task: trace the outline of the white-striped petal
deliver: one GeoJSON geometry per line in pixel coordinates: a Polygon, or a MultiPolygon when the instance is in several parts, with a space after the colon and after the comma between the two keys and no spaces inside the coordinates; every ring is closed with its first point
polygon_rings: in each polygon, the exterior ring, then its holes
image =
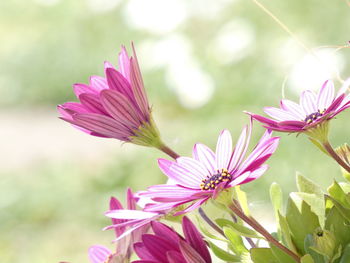
{"type": "Polygon", "coordinates": [[[334,98],[334,85],[332,81],[330,80],[329,80],[325,82],[321,88],[317,99],[317,109],[321,111],[329,107],[331,104],[334,98]]]}
{"type": "Polygon", "coordinates": [[[225,129],[221,133],[218,139],[217,145],[216,148],[216,160],[217,168],[219,169],[228,168],[229,163],[232,156],[232,139],[231,135],[229,131],[225,129]]]}
{"type": "Polygon", "coordinates": [[[308,115],[317,112],[316,97],[316,96],[312,91],[308,90],[305,90],[301,95],[300,99],[300,103],[303,109],[307,116],[308,115]]]}
{"type": "Polygon", "coordinates": [[[298,104],[292,101],[286,99],[282,99],[280,103],[282,109],[288,112],[293,115],[300,120],[304,120],[304,119],[306,115],[303,110],[301,106],[298,104]]]}
{"type": "Polygon", "coordinates": [[[297,120],[300,120],[300,118],[299,118],[293,114],[292,114],[289,112],[282,109],[277,108],[273,107],[265,107],[263,111],[271,117],[279,121],[297,120]]]}
{"type": "Polygon", "coordinates": [[[193,149],[193,157],[204,165],[210,174],[214,174],[218,168],[216,166],[215,155],[211,149],[206,146],[202,144],[196,143],[193,149]]]}

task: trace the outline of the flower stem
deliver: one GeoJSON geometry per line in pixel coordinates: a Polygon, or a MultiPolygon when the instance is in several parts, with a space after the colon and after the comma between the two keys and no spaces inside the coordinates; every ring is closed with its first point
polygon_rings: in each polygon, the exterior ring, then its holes
{"type": "Polygon", "coordinates": [[[225,235],[223,231],[212,221],[211,220],[206,214],[202,208],[199,208],[198,211],[200,215],[203,219],[206,222],[216,231],[224,237],[225,237],[225,235]]]}
{"type": "Polygon", "coordinates": [[[300,263],[300,257],[295,253],[283,245],[277,240],[261,225],[254,218],[250,216],[245,215],[243,211],[241,210],[239,205],[237,205],[237,201],[233,200],[232,204],[229,205],[229,208],[239,217],[264,237],[267,241],[271,243],[292,257],[296,262],[300,263]]]}
{"type": "Polygon", "coordinates": [[[329,141],[326,141],[322,143],[324,148],[333,159],[342,167],[348,172],[350,173],[350,167],[346,162],[342,160],[339,156],[334,150],[329,141]]]}
{"type": "Polygon", "coordinates": [[[159,146],[159,150],[160,150],[174,159],[176,159],[180,156],[170,148],[164,144],[162,144],[159,146]]]}

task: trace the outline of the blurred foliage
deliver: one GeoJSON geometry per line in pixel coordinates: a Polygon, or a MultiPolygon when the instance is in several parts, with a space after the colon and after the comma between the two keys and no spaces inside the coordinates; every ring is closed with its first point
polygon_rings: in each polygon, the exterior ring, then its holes
{"type": "MultiPolygon", "coordinates": [[[[103,75],[103,61],[108,60],[116,64],[119,46],[134,41],[138,50],[146,43],[153,43],[172,34],[181,35],[190,44],[193,56],[202,70],[213,79],[215,89],[211,98],[201,107],[194,109],[186,108],[180,102],[175,89],[169,86],[166,69],[161,66],[142,67],[147,61],[138,53],[148,93],[165,140],[181,154],[189,155],[193,144],[200,141],[214,148],[220,130],[227,127],[237,137],[248,118],[241,111],[262,112],[261,108],[266,105],[276,105],[281,93],[281,85],[293,66],[284,62],[281,52],[288,53],[289,46],[284,44],[291,39],[251,1],[235,0],[221,0],[217,3],[225,6],[215,13],[208,1],[181,1],[187,13],[186,19],[176,27],[166,32],[156,33],[133,26],[126,11],[131,1],[121,1],[113,8],[97,12],[96,8],[88,7],[92,0],[11,0],[0,1],[0,30],[2,37],[0,45],[0,108],[2,112],[15,108],[26,112],[39,107],[54,109],[56,104],[75,99],[71,87],[72,83],[79,82],[87,83],[89,75],[103,75]],[[240,59],[222,63],[223,58],[211,41],[226,24],[237,19],[246,21],[252,28],[254,37],[247,54],[240,59]],[[203,15],[193,12],[198,9],[204,9],[203,15]]],[[[86,248],[95,243],[108,244],[113,234],[99,231],[110,222],[103,216],[111,194],[122,199],[125,187],[130,186],[135,190],[141,190],[152,184],[164,182],[164,178],[156,166],[156,159],[162,155],[153,150],[126,145],[115,149],[115,155],[101,156],[94,161],[78,158],[57,160],[46,157],[26,165],[19,163],[10,169],[1,169],[0,228],[0,257],[2,262],[56,262],[60,260],[79,262],[87,262],[86,248]]],[[[306,138],[283,134],[279,149],[269,163],[271,167],[263,178],[243,187],[248,194],[252,212],[264,209],[267,204],[270,182],[277,181],[282,187],[284,193],[294,190],[294,175],[296,170],[317,181],[323,187],[331,183],[337,166],[308,142],[306,138]]],[[[299,0],[288,1],[266,0],[265,4],[311,47],[326,45],[343,45],[349,40],[348,27],[349,6],[342,0],[333,1],[299,0]]],[[[332,139],[335,145],[343,143],[348,133],[343,125],[350,113],[344,112],[332,125],[332,139]]],[[[350,75],[348,64],[350,54],[346,49],[339,52],[345,62],[342,77],[350,75]]],[[[255,124],[252,147],[263,131],[259,124],[255,124]]],[[[26,145],[16,145],[16,138],[9,138],[13,147],[26,147],[26,145]]],[[[294,97],[292,90],[287,90],[289,97],[294,97]]],[[[299,48],[292,39],[292,48],[299,48]]],[[[52,118],[56,118],[56,113],[51,113],[52,118]]],[[[158,6],[150,6],[156,11],[158,6]]]]}

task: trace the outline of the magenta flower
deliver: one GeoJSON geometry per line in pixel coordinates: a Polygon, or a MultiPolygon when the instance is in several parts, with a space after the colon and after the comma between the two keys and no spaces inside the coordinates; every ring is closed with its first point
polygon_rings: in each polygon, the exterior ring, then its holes
{"type": "Polygon", "coordinates": [[[158,218],[160,214],[156,213],[139,211],[135,210],[138,199],[133,195],[132,191],[128,188],[126,197],[127,201],[127,209],[123,209],[122,205],[118,199],[112,197],[110,201],[110,210],[107,215],[112,218],[112,225],[105,229],[115,229],[116,243],[116,248],[114,253],[107,248],[100,245],[95,245],[89,248],[89,258],[92,263],[106,263],[128,262],[133,252],[133,243],[140,241],[142,234],[146,233],[150,227],[150,221],[158,218]],[[137,213],[138,221],[130,220],[130,216],[135,217],[137,213]]]}
{"type": "Polygon", "coordinates": [[[110,138],[115,138],[127,142],[131,142],[140,145],[157,147],[160,144],[159,133],[152,118],[151,111],[145,91],[141,73],[133,45],[133,56],[129,57],[124,45],[119,55],[119,70],[117,70],[108,62],[105,63],[105,70],[106,78],[98,76],[90,76],[90,84],[83,84],[79,83],[73,85],[75,93],[80,102],[68,102],[58,106],[58,110],[61,114],[60,118],[72,124],[79,129],[91,135],[110,138]]]}
{"type": "Polygon", "coordinates": [[[328,80],[322,86],[318,94],[316,94],[309,90],[304,91],[301,95],[299,104],[286,99],[280,100],[280,108],[268,107],[264,107],[264,112],[272,118],[268,118],[252,113],[248,113],[256,120],[262,123],[265,128],[277,131],[293,133],[294,132],[304,132],[319,125],[331,119],[344,110],[350,107],[350,95],[345,94],[349,81],[345,82],[345,83],[336,96],[335,95],[334,86],[332,81],[328,80]]]}
{"type": "Polygon", "coordinates": [[[276,150],[279,139],[278,137],[271,137],[271,132],[267,131],[262,137],[250,155],[245,158],[251,134],[251,125],[244,128],[238,140],[236,147],[232,151],[232,141],[230,132],[224,129],[219,136],[215,153],[205,145],[201,144],[195,144],[193,151],[193,158],[185,157],[178,157],[175,162],[163,159],[158,160],[159,166],[162,171],[174,184],[150,186],[147,191],[138,193],[139,195],[148,197],[158,203],[149,205],[144,209],[147,211],[160,211],[173,208],[188,203],[192,203],[182,211],[177,212],[176,215],[188,212],[198,207],[211,198],[216,198],[221,191],[233,187],[237,185],[244,184],[256,179],[264,173],[268,167],[264,163],[272,154],[276,150]]]}
{"type": "Polygon", "coordinates": [[[211,257],[207,247],[201,235],[192,222],[186,217],[184,217],[182,223],[182,227],[185,238],[181,236],[171,228],[159,222],[153,222],[151,223],[154,234],[146,234],[142,235],[142,241],[134,244],[135,251],[141,260],[133,261],[133,263],[186,263],[190,262],[203,263],[211,263],[211,257]]]}

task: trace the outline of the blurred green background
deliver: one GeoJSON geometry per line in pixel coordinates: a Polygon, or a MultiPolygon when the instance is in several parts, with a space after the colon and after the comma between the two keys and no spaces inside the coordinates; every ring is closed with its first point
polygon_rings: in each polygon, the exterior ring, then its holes
{"type": "MultiPolygon", "coordinates": [[[[116,64],[120,45],[135,42],[148,94],[153,106],[155,117],[165,141],[180,154],[190,155],[193,144],[200,141],[214,148],[218,134],[224,128],[228,128],[236,139],[248,119],[243,110],[262,113],[262,107],[268,105],[277,106],[284,85],[285,96],[294,100],[301,89],[318,89],[323,81],[334,76],[337,69],[343,78],[350,76],[349,62],[350,52],[346,49],[336,53],[333,48],[316,48],[327,45],[345,45],[349,39],[349,6],[343,0],[291,0],[287,1],[267,0],[261,1],[287,24],[300,39],[313,49],[318,60],[304,50],[251,1],[243,0],[43,0],[6,0],[0,2],[0,156],[0,261],[41,263],[62,261],[87,262],[87,248],[94,243],[109,245],[114,233],[100,230],[110,222],[102,213],[107,210],[109,197],[113,195],[123,200],[125,188],[130,185],[136,192],[152,184],[165,182],[165,178],[157,168],[156,158],[166,156],[154,150],[121,143],[115,140],[92,137],[82,133],[57,118],[56,104],[75,100],[71,87],[74,82],[88,82],[89,75],[103,75],[103,61],[108,60],[116,64]]],[[[295,190],[295,172],[299,171],[324,187],[330,184],[334,177],[341,179],[337,165],[310,144],[304,136],[283,134],[279,149],[269,162],[271,168],[262,178],[243,187],[248,193],[251,208],[258,218],[269,225],[273,216],[267,213],[269,185],[275,181],[281,184],[285,193],[295,190]]],[[[331,138],[335,146],[347,141],[349,128],[345,125],[350,113],[345,111],[332,124],[331,138]]],[[[256,122],[251,147],[264,131],[256,122]]]]}

